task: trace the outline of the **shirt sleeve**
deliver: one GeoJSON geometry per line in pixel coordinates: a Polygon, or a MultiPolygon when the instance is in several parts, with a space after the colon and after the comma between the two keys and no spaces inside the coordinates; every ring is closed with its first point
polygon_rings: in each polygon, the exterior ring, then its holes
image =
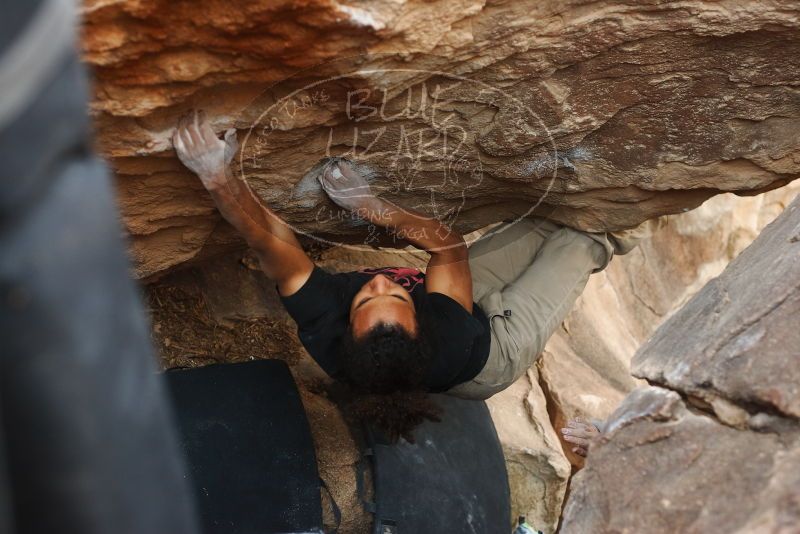
{"type": "Polygon", "coordinates": [[[336,376],[339,369],[337,354],[338,343],[347,325],[348,304],[343,301],[345,292],[342,285],[346,283],[340,275],[331,274],[316,266],[309,278],[298,291],[281,299],[288,313],[297,324],[299,338],[308,352],[326,373],[331,376],[336,376]]]}
{"type": "Polygon", "coordinates": [[[452,386],[471,364],[473,357],[473,347],[475,340],[483,335],[485,329],[483,324],[460,304],[448,296],[440,293],[428,293],[430,311],[428,319],[431,323],[431,333],[434,337],[438,357],[434,359],[434,363],[431,372],[431,386],[434,391],[443,391],[452,386]]]}
{"type": "Polygon", "coordinates": [[[328,273],[316,265],[309,278],[301,288],[289,296],[282,296],[281,300],[288,313],[301,329],[306,325],[315,322],[328,312],[336,308],[341,299],[341,291],[336,282],[335,275],[328,273]]]}

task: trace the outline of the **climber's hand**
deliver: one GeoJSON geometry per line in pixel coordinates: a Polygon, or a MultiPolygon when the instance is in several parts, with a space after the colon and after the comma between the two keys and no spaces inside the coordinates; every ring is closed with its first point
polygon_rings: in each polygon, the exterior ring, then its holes
{"type": "MultiPolygon", "coordinates": [[[[330,162],[325,166],[319,177],[319,182],[332,201],[342,208],[355,213],[371,210],[377,211],[380,206],[380,201],[373,193],[367,180],[348,160],[338,159],[330,162]]],[[[362,218],[369,219],[368,213],[361,213],[362,218]]]]}
{"type": "Polygon", "coordinates": [[[572,449],[573,452],[581,456],[586,456],[589,446],[593,440],[602,434],[596,425],[586,421],[580,417],[567,422],[567,427],[561,429],[564,440],[575,445],[572,449]]]}
{"type": "Polygon", "coordinates": [[[174,147],[181,162],[199,177],[207,189],[219,188],[225,184],[225,170],[239,148],[235,129],[230,129],[225,132],[224,140],[220,140],[213,131],[203,112],[195,111],[181,118],[172,137],[174,147]]]}

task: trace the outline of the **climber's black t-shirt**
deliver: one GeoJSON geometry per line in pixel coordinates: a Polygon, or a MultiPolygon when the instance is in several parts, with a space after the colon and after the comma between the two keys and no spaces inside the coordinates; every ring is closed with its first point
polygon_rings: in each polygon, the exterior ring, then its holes
{"type": "Polygon", "coordinates": [[[281,299],[287,310],[298,326],[299,337],[308,352],[329,375],[336,377],[339,370],[338,359],[339,344],[349,325],[349,313],[352,300],[362,286],[377,274],[383,274],[402,286],[410,293],[418,315],[428,321],[433,339],[434,358],[428,385],[432,392],[445,391],[456,385],[474,378],[484,366],[488,357],[490,344],[490,331],[487,317],[476,303],[471,315],[458,302],[441,293],[427,293],[424,284],[424,274],[417,269],[388,267],[354,272],[331,274],[316,266],[308,281],[295,293],[281,299]]]}

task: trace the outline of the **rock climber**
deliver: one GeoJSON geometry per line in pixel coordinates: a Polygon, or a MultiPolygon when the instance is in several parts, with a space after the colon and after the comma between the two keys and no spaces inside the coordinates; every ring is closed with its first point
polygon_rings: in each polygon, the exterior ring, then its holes
{"type": "Polygon", "coordinates": [[[439,392],[471,399],[485,399],[508,387],[532,365],[585,286],[590,275],[605,268],[614,253],[626,253],[637,238],[619,238],[603,233],[586,233],[542,219],[525,219],[497,226],[468,248],[463,238],[437,220],[394,205],[374,195],[360,165],[341,158],[330,159],[319,176],[321,186],[335,204],[369,222],[389,229],[431,255],[425,272],[406,268],[379,267],[362,271],[332,274],[314,265],[287,224],[253,194],[246,181],[231,176],[226,170],[238,148],[235,130],[228,130],[220,141],[202,113],[194,112],[180,121],[172,139],[180,161],[200,178],[226,220],[240,232],[257,256],[264,273],[275,281],[284,306],[297,324],[300,341],[326,373],[366,394],[392,394],[398,392],[439,392]]]}

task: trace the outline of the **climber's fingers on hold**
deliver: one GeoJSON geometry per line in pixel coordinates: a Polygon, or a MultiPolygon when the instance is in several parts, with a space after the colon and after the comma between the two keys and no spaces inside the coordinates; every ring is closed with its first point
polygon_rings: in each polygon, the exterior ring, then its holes
{"type": "Polygon", "coordinates": [[[198,143],[198,145],[203,143],[203,137],[200,130],[199,119],[199,115],[197,111],[193,111],[191,119],[187,126],[186,130],[191,140],[193,145],[198,143]]]}
{"type": "MultiPolygon", "coordinates": [[[[183,145],[180,134],[182,129],[182,119],[183,118],[179,119],[175,129],[172,135],[173,146],[179,149],[179,143],[183,145]]],[[[180,148],[185,148],[184,146],[180,148]]]]}
{"type": "Polygon", "coordinates": [[[185,153],[186,149],[185,145],[182,139],[179,134],[178,129],[174,133],[172,138],[173,146],[178,153],[185,153]]]}
{"type": "Polygon", "coordinates": [[[589,425],[585,421],[579,418],[578,418],[571,420],[567,423],[567,427],[572,428],[585,428],[589,425]]]}
{"type": "Polygon", "coordinates": [[[359,189],[361,194],[370,194],[371,191],[369,182],[364,174],[363,174],[350,162],[346,160],[340,162],[338,168],[341,175],[341,182],[347,187],[354,190],[359,189]]]}
{"type": "Polygon", "coordinates": [[[590,441],[589,439],[581,437],[565,435],[564,440],[575,445],[585,447],[589,445],[590,441]]]}
{"type": "Polygon", "coordinates": [[[571,436],[588,439],[594,436],[595,434],[585,428],[581,428],[575,427],[577,428],[571,428],[563,429],[564,436],[571,436]]]}
{"type": "Polygon", "coordinates": [[[196,126],[196,111],[192,111],[187,114],[179,121],[178,134],[183,142],[184,146],[190,151],[194,151],[197,145],[201,143],[202,139],[196,126]]]}
{"type": "Polygon", "coordinates": [[[198,113],[198,131],[204,142],[211,145],[218,143],[219,139],[213,130],[206,116],[205,112],[201,110],[198,113]]]}
{"type": "Polygon", "coordinates": [[[340,167],[339,164],[334,162],[326,167],[323,173],[327,182],[330,184],[335,184],[344,180],[344,176],[340,167]]]}
{"type": "Polygon", "coordinates": [[[567,425],[567,430],[573,430],[582,432],[592,436],[599,435],[599,430],[594,424],[577,419],[569,422],[567,425]]]}
{"type": "Polygon", "coordinates": [[[225,147],[224,151],[226,164],[233,160],[234,156],[238,152],[239,148],[239,144],[237,136],[237,130],[234,128],[229,128],[224,134],[224,141],[225,147]]]}
{"type": "Polygon", "coordinates": [[[593,437],[600,435],[600,431],[599,430],[594,424],[590,423],[585,423],[581,429],[593,437]]]}
{"type": "Polygon", "coordinates": [[[188,112],[180,117],[179,118],[176,127],[176,131],[180,131],[186,128],[187,124],[187,120],[189,116],[188,112]]]}
{"type": "Polygon", "coordinates": [[[179,128],[174,134],[174,138],[173,143],[177,152],[182,155],[187,156],[192,152],[193,146],[191,139],[185,129],[179,128]]]}
{"type": "Polygon", "coordinates": [[[334,164],[326,167],[321,174],[319,179],[324,191],[331,197],[336,197],[341,196],[341,190],[342,184],[339,183],[342,176],[338,167],[334,164]]]}
{"type": "Polygon", "coordinates": [[[589,446],[589,439],[577,436],[564,435],[564,441],[583,447],[589,446]]]}
{"type": "Polygon", "coordinates": [[[174,143],[177,148],[177,141],[180,140],[182,145],[181,149],[185,152],[193,150],[194,144],[188,130],[191,119],[191,114],[186,114],[179,119],[177,127],[174,133],[174,143]]]}
{"type": "Polygon", "coordinates": [[[318,177],[318,181],[323,189],[326,193],[330,194],[330,185],[328,181],[328,170],[326,167],[318,177]]]}
{"type": "Polygon", "coordinates": [[[185,146],[189,149],[193,149],[195,144],[194,139],[190,133],[190,128],[191,126],[187,124],[187,126],[181,129],[180,134],[182,140],[185,146]]]}
{"type": "Polygon", "coordinates": [[[224,135],[224,139],[225,143],[229,146],[238,148],[237,130],[234,128],[229,128],[224,135]]]}
{"type": "Polygon", "coordinates": [[[361,177],[353,167],[349,161],[345,160],[340,160],[337,165],[337,167],[339,170],[340,177],[343,179],[355,180],[359,180],[361,177]]]}
{"type": "Polygon", "coordinates": [[[192,139],[189,132],[192,125],[193,117],[193,112],[190,111],[182,117],[181,123],[179,127],[180,132],[185,144],[187,141],[192,142],[192,139]]]}

